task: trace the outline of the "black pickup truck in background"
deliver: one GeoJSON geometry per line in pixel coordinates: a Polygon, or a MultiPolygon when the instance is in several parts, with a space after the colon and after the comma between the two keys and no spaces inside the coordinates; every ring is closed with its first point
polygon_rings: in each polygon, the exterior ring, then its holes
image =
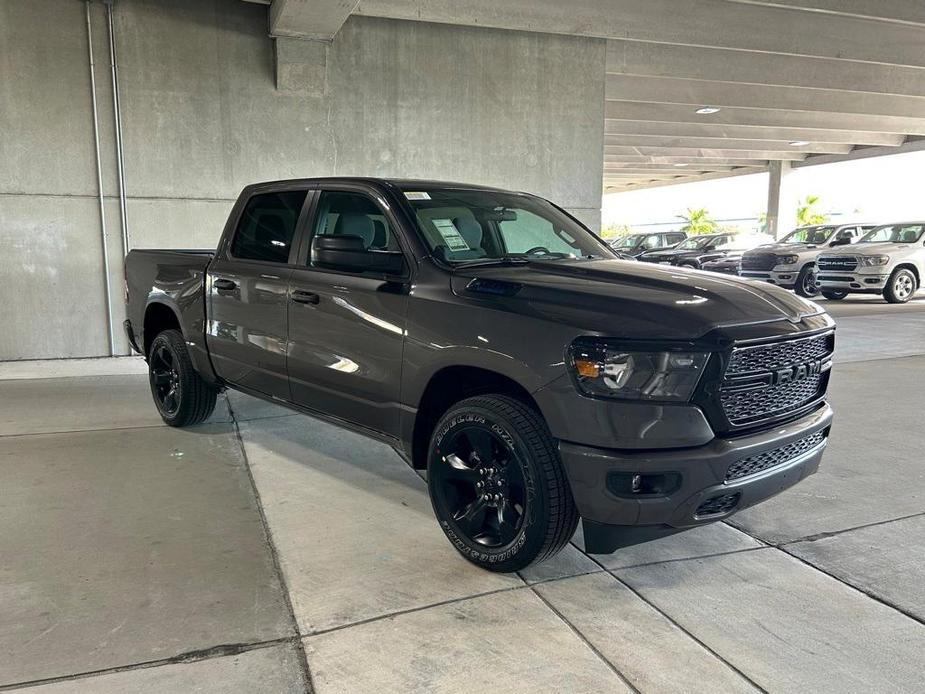
{"type": "Polygon", "coordinates": [[[618,260],[608,246],[556,205],[531,195],[469,185],[416,181],[342,178],[293,180],[248,186],[239,196],[215,251],[134,250],[126,258],[127,335],[149,364],[151,393],[163,419],[172,426],[193,425],[209,418],[221,388],[234,388],[388,442],[414,468],[424,469],[435,514],[448,539],[468,560],[493,571],[514,571],[555,554],[570,540],[581,517],[587,551],[599,553],[717,521],[780,492],[818,469],[833,417],[825,400],[834,345],[834,322],[819,307],[774,286],[692,270],[618,260]]]}

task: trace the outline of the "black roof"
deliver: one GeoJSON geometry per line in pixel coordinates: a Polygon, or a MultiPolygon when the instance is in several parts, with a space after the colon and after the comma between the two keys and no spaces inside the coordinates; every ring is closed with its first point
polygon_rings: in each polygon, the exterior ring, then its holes
{"type": "Polygon", "coordinates": [[[251,184],[255,186],[290,185],[302,183],[353,183],[370,184],[393,187],[403,191],[410,191],[440,189],[460,189],[519,193],[516,191],[483,185],[428,179],[415,179],[372,177],[346,176],[336,176],[332,177],[318,177],[286,179],[267,181],[251,184]]]}

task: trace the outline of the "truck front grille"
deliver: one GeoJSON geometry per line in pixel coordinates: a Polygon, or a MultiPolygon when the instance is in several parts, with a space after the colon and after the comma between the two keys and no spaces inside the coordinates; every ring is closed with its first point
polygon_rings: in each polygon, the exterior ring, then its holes
{"type": "Polygon", "coordinates": [[[742,257],[740,270],[750,270],[765,271],[770,270],[777,265],[777,257],[773,254],[759,253],[747,254],[742,257]]]}
{"type": "Polygon", "coordinates": [[[850,272],[855,270],[858,266],[858,258],[854,256],[820,256],[817,261],[817,267],[818,271],[850,272]]]}
{"type": "Polygon", "coordinates": [[[737,376],[746,374],[772,370],[790,364],[800,364],[827,357],[832,353],[829,334],[809,338],[748,347],[737,348],[733,352],[726,370],[726,377],[737,376]]]}
{"type": "Polygon", "coordinates": [[[807,338],[791,339],[768,344],[738,347],[732,351],[719,392],[719,403],[726,420],[734,428],[758,425],[765,422],[782,418],[824,398],[828,382],[828,373],[834,348],[834,332],[807,338]]]}
{"type": "Polygon", "coordinates": [[[725,494],[713,497],[701,503],[695,511],[695,517],[700,518],[725,514],[731,512],[738,504],[741,497],[741,493],[738,492],[730,494],[725,494]]]}
{"type": "Polygon", "coordinates": [[[799,457],[821,444],[825,440],[826,432],[821,431],[780,447],[751,456],[745,458],[735,462],[728,468],[725,477],[726,482],[737,480],[782,465],[799,457]]]}

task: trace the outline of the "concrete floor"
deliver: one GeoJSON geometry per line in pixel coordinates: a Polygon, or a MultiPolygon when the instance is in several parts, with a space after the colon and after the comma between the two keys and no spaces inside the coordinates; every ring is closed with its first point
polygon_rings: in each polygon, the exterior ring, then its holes
{"type": "Polygon", "coordinates": [[[730,521],[605,556],[587,556],[578,537],[559,558],[518,575],[494,575],[475,568],[456,555],[433,521],[424,483],[387,448],[322,423],[231,392],[208,424],[181,432],[163,426],[155,413],[138,360],[0,365],[0,690],[32,686],[35,692],[254,692],[563,691],[753,691],[922,692],[925,688],[925,447],[920,436],[925,366],[925,299],[901,308],[863,299],[829,304],[839,321],[839,351],[831,398],[839,414],[821,471],[798,487],[730,521]]]}

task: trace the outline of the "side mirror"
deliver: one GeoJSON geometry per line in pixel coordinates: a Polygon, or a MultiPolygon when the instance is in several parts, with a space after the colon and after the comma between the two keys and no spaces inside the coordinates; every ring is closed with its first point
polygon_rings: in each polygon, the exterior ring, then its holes
{"type": "Polygon", "coordinates": [[[832,247],[843,245],[847,245],[851,243],[851,237],[842,237],[834,240],[830,243],[831,248],[832,247]]]}
{"type": "Polygon", "coordinates": [[[311,263],[315,266],[350,272],[372,272],[390,275],[401,275],[404,271],[404,259],[401,251],[391,251],[373,250],[366,248],[364,241],[360,236],[336,235],[314,236],[311,248],[311,263]]]}

